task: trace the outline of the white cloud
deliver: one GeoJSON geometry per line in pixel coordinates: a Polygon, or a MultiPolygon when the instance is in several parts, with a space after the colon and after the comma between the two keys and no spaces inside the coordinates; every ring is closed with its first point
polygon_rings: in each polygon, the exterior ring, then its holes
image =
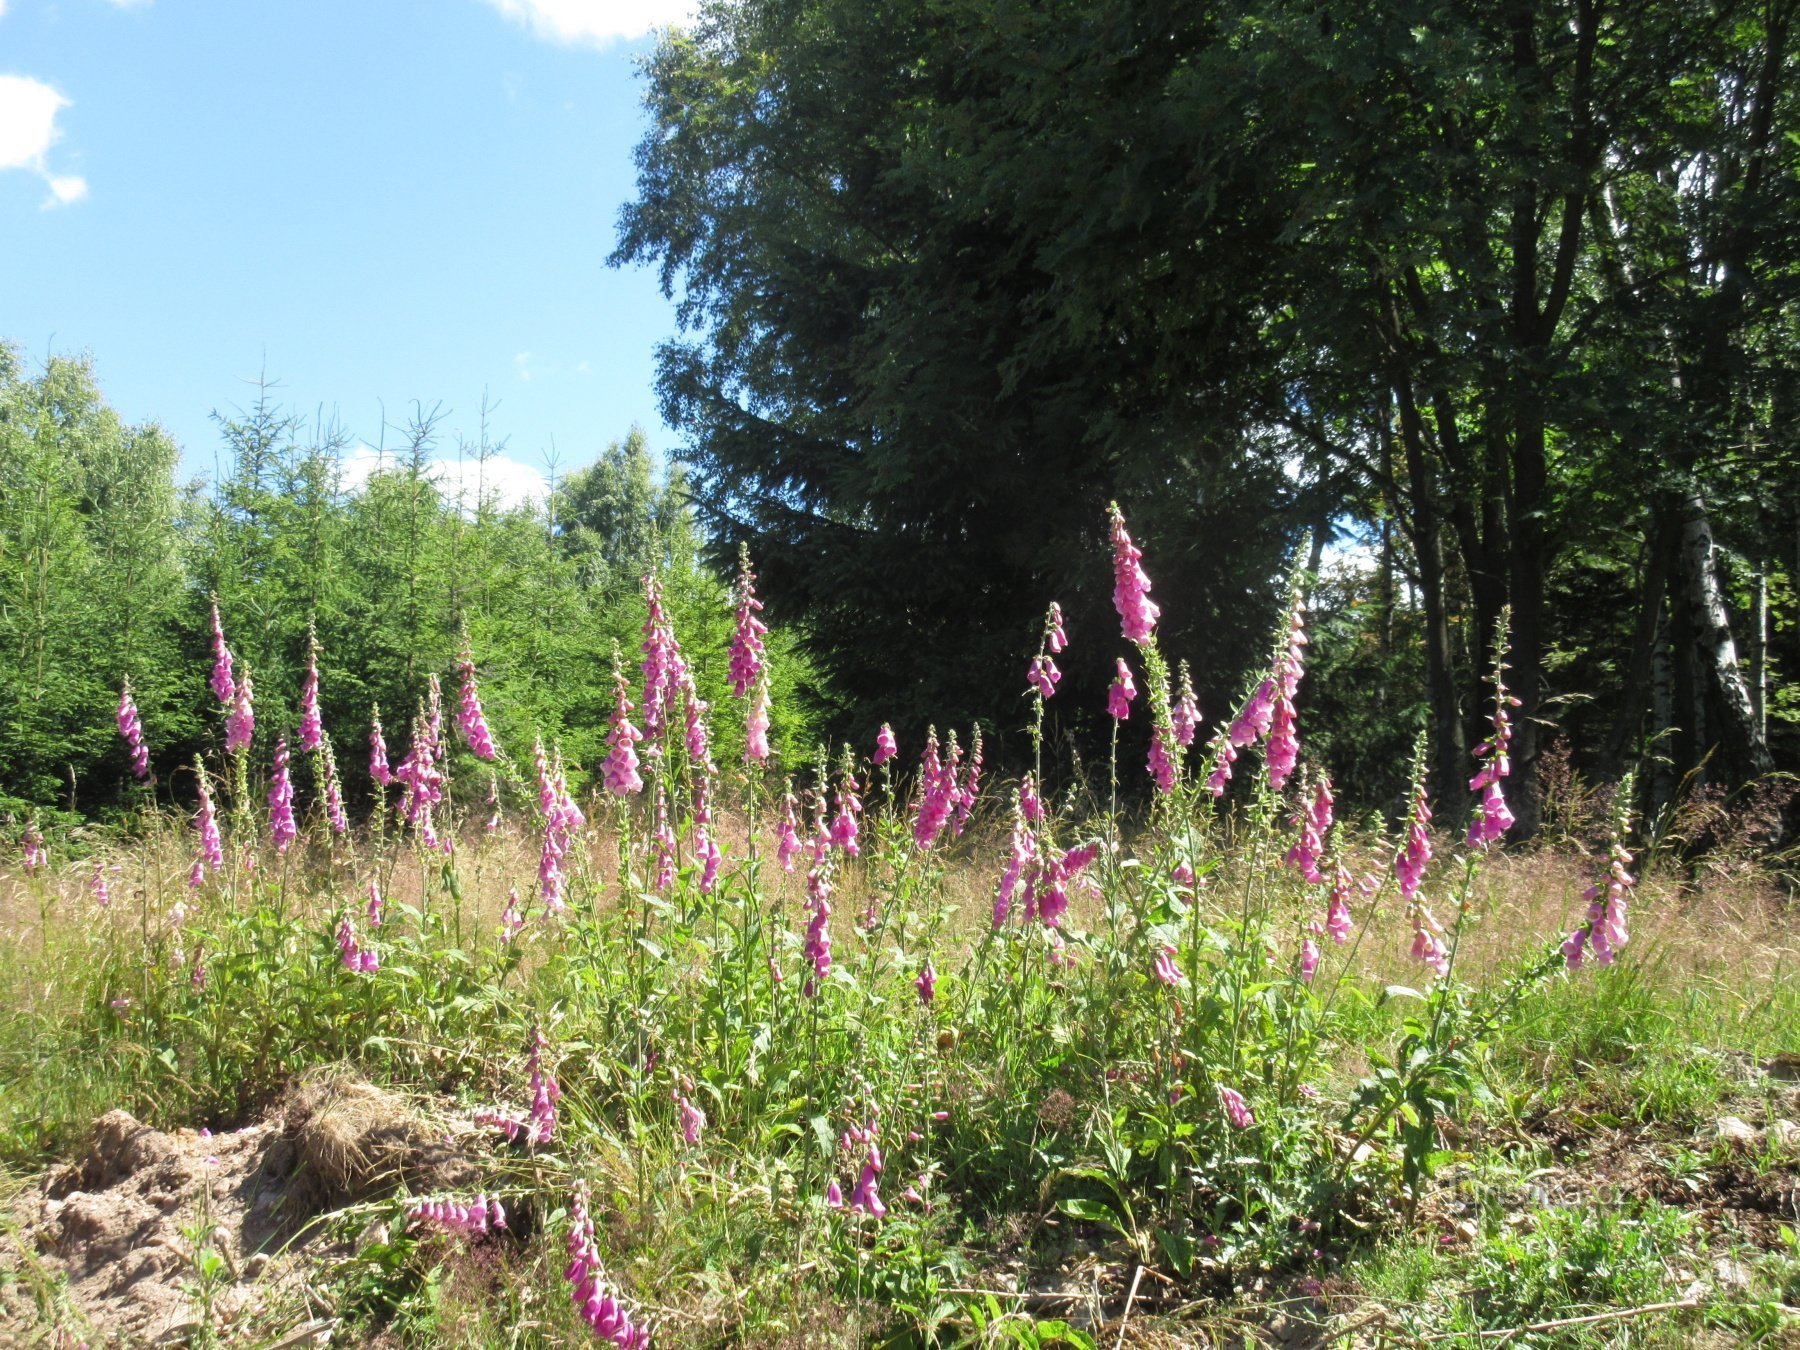
{"type": "MultiPolygon", "coordinates": [[[[467,510],[475,508],[478,492],[506,510],[546,499],[549,485],[540,469],[497,453],[489,457],[484,466],[471,456],[460,460],[433,461],[427,473],[448,498],[461,498],[467,510]]],[[[359,445],[341,459],[344,488],[353,491],[360,490],[375,472],[400,468],[400,461],[391,453],[385,455],[368,445],[359,445]]]]}
{"type": "Polygon", "coordinates": [[[43,178],[51,193],[44,206],[64,205],[78,200],[87,193],[86,180],[77,175],[54,175],[46,163],[49,149],[60,136],[55,122],[61,109],[70,105],[69,100],[48,84],[25,76],[0,75],[0,171],[20,168],[43,178]]]}
{"type": "Polygon", "coordinates": [[[514,362],[518,377],[522,381],[529,382],[533,377],[532,361],[533,357],[531,351],[520,351],[514,355],[514,362]]]}
{"type": "Polygon", "coordinates": [[[511,19],[524,24],[538,37],[565,44],[583,43],[600,47],[612,41],[638,38],[657,28],[688,23],[694,15],[694,0],[486,0],[492,6],[511,19]]]}

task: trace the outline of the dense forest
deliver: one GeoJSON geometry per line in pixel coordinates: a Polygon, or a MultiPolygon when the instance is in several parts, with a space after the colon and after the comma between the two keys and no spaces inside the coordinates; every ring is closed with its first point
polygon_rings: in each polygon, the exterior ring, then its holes
{"type": "MultiPolygon", "coordinates": [[[[597,769],[611,703],[613,648],[635,659],[644,612],[640,578],[655,566],[672,610],[693,633],[695,681],[710,702],[722,698],[731,615],[728,589],[697,562],[695,529],[681,474],[659,472],[640,430],[612,444],[597,462],[557,481],[547,501],[505,509],[477,471],[472,492],[452,495],[433,472],[437,454],[484,461],[499,444],[440,444],[440,413],[418,408],[382,467],[354,491],[344,485],[345,429],[306,425],[278,405],[270,388],[245,412],[218,416],[222,472],[217,482],[179,483],[179,449],[155,425],[127,426],[106,405],[86,361],[55,357],[34,375],[13,348],[0,346],[0,812],[47,806],[88,814],[192,796],[191,762],[222,735],[222,714],[206,685],[214,601],[239,665],[254,681],[260,763],[295,726],[311,640],[317,641],[323,719],[353,793],[367,787],[367,742],[377,708],[399,754],[429,674],[449,678],[465,641],[489,688],[496,737],[513,758],[528,763],[534,737],[558,743],[581,781],[597,769]],[[135,786],[113,713],[127,678],[145,726],[157,783],[135,786]]],[[[806,697],[786,697],[772,733],[778,744],[804,739],[806,697]]],[[[779,662],[778,689],[803,694],[809,667],[799,655],[779,662]]]]}
{"type": "MultiPolygon", "coordinates": [[[[1438,796],[1458,797],[1497,615],[1510,606],[1521,785],[1553,763],[1605,778],[1646,757],[1655,804],[1685,781],[1729,789],[1797,760],[1793,580],[1800,561],[1800,70],[1793,0],[1344,4],[1037,0],[761,0],[706,6],[696,30],[669,33],[646,70],[652,123],[639,146],[639,193],[623,210],[615,263],[654,263],[686,326],[659,354],[665,417],[686,435],[702,532],[720,561],[746,542],[763,564],[772,612],[798,622],[850,707],[1018,718],[1001,678],[1029,648],[1046,593],[1062,597],[1074,634],[1105,631],[1104,503],[1119,498],[1147,547],[1173,654],[1190,660],[1208,713],[1226,712],[1263,645],[1284,556],[1310,531],[1315,551],[1344,540],[1369,564],[1314,597],[1327,633],[1312,694],[1339,781],[1391,801],[1412,734],[1430,726],[1438,796]]],[[[1114,652],[1077,639],[1066,664],[1076,708],[1098,709],[1114,652]]],[[[1542,794],[1522,788],[1528,827],[1542,794]]]]}

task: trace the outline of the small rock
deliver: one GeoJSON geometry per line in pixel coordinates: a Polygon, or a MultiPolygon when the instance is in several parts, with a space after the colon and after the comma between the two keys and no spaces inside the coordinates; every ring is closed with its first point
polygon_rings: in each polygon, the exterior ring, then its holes
{"type": "Polygon", "coordinates": [[[1751,1282],[1750,1272],[1744,1265],[1729,1258],[1722,1257],[1714,1260],[1712,1264],[1713,1282],[1718,1291],[1725,1293],[1737,1293],[1748,1289],[1751,1282]]]}
{"type": "Polygon", "coordinates": [[[1718,1141],[1740,1150],[1748,1150],[1756,1145],[1759,1133],[1743,1119],[1733,1116],[1724,1116],[1715,1121],[1715,1130],[1718,1141]]]}
{"type": "Polygon", "coordinates": [[[265,1253],[257,1253],[248,1258],[243,1267],[243,1274],[245,1279],[256,1279],[263,1273],[269,1262],[269,1256],[265,1253]]]}

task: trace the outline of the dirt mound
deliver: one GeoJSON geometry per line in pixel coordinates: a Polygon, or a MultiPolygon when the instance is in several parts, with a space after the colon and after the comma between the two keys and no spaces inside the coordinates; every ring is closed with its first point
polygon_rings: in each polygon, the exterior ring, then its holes
{"type": "Polygon", "coordinates": [[[401,1099],[338,1072],[303,1081],[272,1118],[234,1132],[157,1131],[118,1109],[96,1120],[89,1154],[46,1175],[36,1193],[20,1197],[12,1215],[18,1273],[11,1306],[0,1305],[0,1344],[27,1329],[62,1328],[84,1344],[176,1344],[194,1338],[209,1300],[213,1327],[274,1334],[308,1323],[305,1272],[333,1254],[330,1241],[310,1222],[323,1212],[378,1197],[404,1183],[418,1191],[454,1189],[474,1174],[456,1148],[456,1135],[431,1126],[401,1099]],[[208,1249],[218,1256],[210,1281],[200,1273],[208,1249]]]}

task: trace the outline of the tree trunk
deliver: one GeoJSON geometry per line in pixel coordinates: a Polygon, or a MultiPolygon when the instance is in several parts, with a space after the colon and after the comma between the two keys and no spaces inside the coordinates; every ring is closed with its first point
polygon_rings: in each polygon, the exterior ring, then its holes
{"type": "Polygon", "coordinates": [[[1646,700],[1650,694],[1654,648],[1663,634],[1664,599],[1668,588],[1668,558],[1673,535],[1659,515],[1652,523],[1650,535],[1646,541],[1644,568],[1630,659],[1618,712],[1601,757],[1600,774],[1606,780],[1616,779],[1622,771],[1628,751],[1642,746],[1639,740],[1646,700]]]}
{"type": "Polygon", "coordinates": [[[1674,730],[1675,678],[1671,646],[1671,623],[1667,607],[1659,603],[1651,654],[1652,720],[1650,743],[1653,748],[1653,770],[1650,787],[1650,816],[1654,820],[1673,800],[1677,779],[1672,734],[1674,730]]]}
{"type": "MultiPolygon", "coordinates": [[[[1704,499],[1698,487],[1692,485],[1682,497],[1680,545],[1682,595],[1694,643],[1693,652],[1700,676],[1697,703],[1702,699],[1709,705],[1718,740],[1719,756],[1729,784],[1735,787],[1772,772],[1774,766],[1765,740],[1759,735],[1752,702],[1742,674],[1729,622],[1729,614],[1717,574],[1711,528],[1704,499]]],[[[1707,743],[1702,739],[1699,748],[1703,754],[1707,743]]]]}

